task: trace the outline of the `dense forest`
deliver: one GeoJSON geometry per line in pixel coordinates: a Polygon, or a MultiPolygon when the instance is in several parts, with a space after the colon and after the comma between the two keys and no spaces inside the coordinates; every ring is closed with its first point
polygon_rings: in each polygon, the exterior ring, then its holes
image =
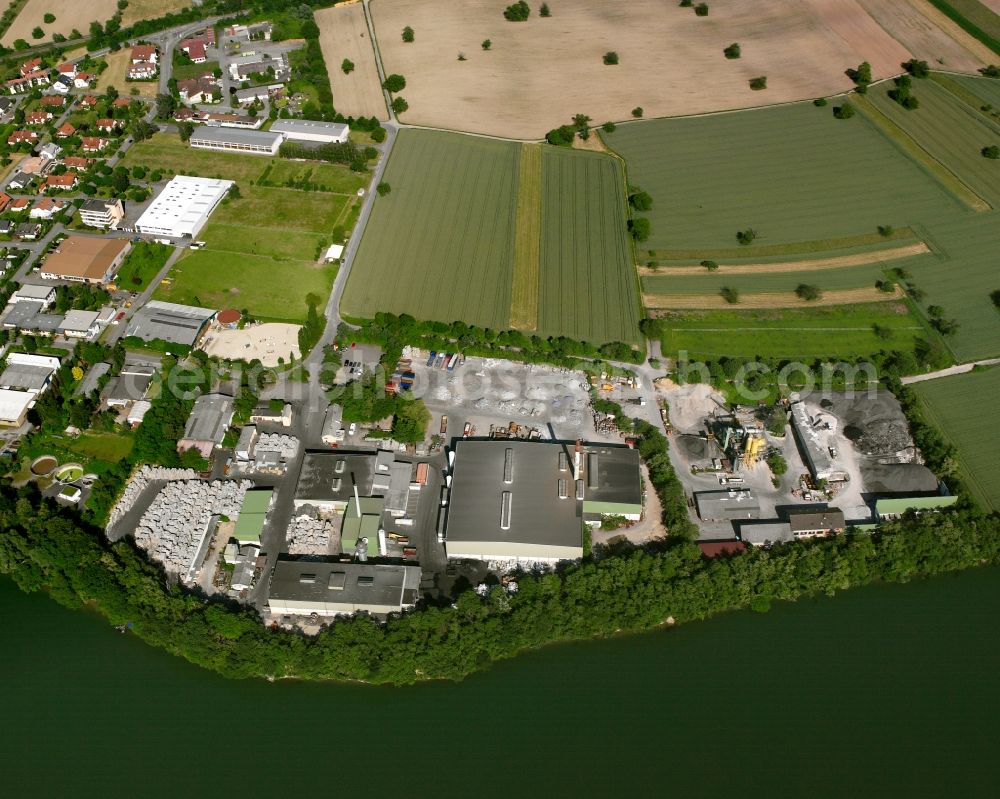
{"type": "Polygon", "coordinates": [[[553,574],[521,576],[516,594],[495,586],[485,598],[470,590],[459,595],[455,602],[402,615],[382,625],[362,616],[338,622],[314,638],[262,627],[255,612],[197,596],[167,584],[162,573],[128,543],[109,544],[101,532],[28,490],[18,493],[6,487],[0,495],[0,569],[26,591],[47,590],[54,599],[69,607],[91,606],[115,624],[131,623],[135,634],[145,641],[229,677],[291,677],[401,684],[430,679],[460,679],[497,661],[550,642],[648,630],[672,621],[680,624],[738,608],[765,611],[774,600],[794,600],[817,593],[831,593],[878,581],[899,582],[995,562],[1000,554],[1000,520],[968,508],[887,524],[874,535],[856,534],[747,552],[730,558],[704,559],[695,545],[681,539],[663,549],[606,552],[553,574]]]}

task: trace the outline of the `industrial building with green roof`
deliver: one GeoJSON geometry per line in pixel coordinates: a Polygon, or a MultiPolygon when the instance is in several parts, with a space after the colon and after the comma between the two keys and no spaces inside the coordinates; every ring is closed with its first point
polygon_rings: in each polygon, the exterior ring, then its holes
{"type": "Polygon", "coordinates": [[[939,510],[954,505],[958,500],[958,496],[946,495],[931,495],[933,496],[891,498],[877,499],[875,503],[876,514],[880,520],[886,520],[898,518],[910,511],[918,512],[939,510]]]}
{"type": "Polygon", "coordinates": [[[246,492],[236,524],[234,536],[241,544],[255,544],[259,546],[261,536],[273,495],[272,489],[259,489],[246,492]]]}

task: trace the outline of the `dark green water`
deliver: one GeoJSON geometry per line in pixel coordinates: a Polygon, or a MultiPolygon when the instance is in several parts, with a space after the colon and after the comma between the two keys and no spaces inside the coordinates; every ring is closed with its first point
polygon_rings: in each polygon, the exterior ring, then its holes
{"type": "Polygon", "coordinates": [[[95,617],[63,610],[43,596],[27,596],[0,580],[0,673],[5,693],[0,711],[0,795],[8,797],[371,796],[613,795],[618,796],[998,796],[1000,569],[964,573],[906,586],[877,587],[773,609],[768,615],[737,614],[652,635],[550,648],[503,664],[461,684],[437,684],[401,689],[225,681],[113,631],[95,617]]]}

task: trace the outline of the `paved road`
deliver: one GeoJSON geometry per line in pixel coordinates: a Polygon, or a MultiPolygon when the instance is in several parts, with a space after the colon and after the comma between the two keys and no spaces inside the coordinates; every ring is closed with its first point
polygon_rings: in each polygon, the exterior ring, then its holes
{"type": "Polygon", "coordinates": [[[993,358],[960,364],[933,372],[919,375],[915,375],[901,378],[901,383],[906,384],[912,384],[926,381],[970,372],[977,366],[992,366],[1000,364],[1000,358],[993,358]]]}

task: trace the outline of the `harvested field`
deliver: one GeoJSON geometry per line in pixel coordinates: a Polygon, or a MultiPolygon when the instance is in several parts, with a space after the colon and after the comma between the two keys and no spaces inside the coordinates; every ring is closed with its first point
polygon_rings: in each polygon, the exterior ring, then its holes
{"type": "Polygon", "coordinates": [[[682,309],[757,308],[801,308],[807,306],[820,307],[826,305],[838,305],[858,303],[872,303],[887,299],[901,299],[904,295],[898,288],[893,294],[887,294],[873,287],[829,291],[825,291],[820,299],[811,303],[807,303],[791,293],[763,293],[741,294],[738,302],[735,306],[728,303],[719,295],[709,295],[701,294],[681,295],[643,294],[643,300],[646,306],[653,309],[682,309]]]}
{"type": "Polygon", "coordinates": [[[370,317],[379,311],[413,314],[416,318],[451,322],[458,320],[499,330],[507,326],[510,310],[520,146],[516,144],[425,130],[401,130],[387,166],[384,179],[392,186],[392,193],[377,198],[346,287],[341,309],[348,316],[370,317]]]}
{"type": "Polygon", "coordinates": [[[335,109],[346,116],[375,117],[385,121],[388,116],[378,74],[373,46],[371,42],[362,4],[358,2],[315,11],[315,20],[320,29],[320,44],[328,70],[335,109]],[[354,71],[347,75],[340,68],[345,57],[355,64],[354,71]]]}
{"type": "Polygon", "coordinates": [[[541,335],[561,335],[597,343],[616,341],[632,343],[639,341],[638,323],[641,317],[631,250],[627,237],[627,216],[623,170],[617,159],[604,155],[547,147],[542,151],[541,290],[538,328],[541,335]]]}
{"type": "Polygon", "coordinates": [[[133,89],[138,91],[139,96],[154,98],[158,90],[158,80],[148,81],[129,81],[125,79],[128,66],[131,62],[131,49],[126,47],[115,53],[110,53],[103,58],[109,65],[99,77],[96,86],[96,91],[101,94],[106,93],[108,87],[113,85],[123,97],[131,96],[133,89]]]}
{"type": "Polygon", "coordinates": [[[919,397],[929,421],[941,430],[946,438],[958,448],[958,461],[962,479],[973,495],[987,510],[1000,510],[1000,473],[995,466],[996,454],[1000,441],[996,426],[986,422],[1000,417],[1000,369],[991,369],[922,382],[911,386],[919,397]]]}
{"type": "Polygon", "coordinates": [[[934,81],[916,81],[912,91],[921,104],[917,110],[908,111],[887,96],[888,86],[873,87],[868,94],[870,101],[886,116],[905,131],[914,141],[973,191],[995,207],[1000,207],[1000,161],[982,158],[981,151],[984,146],[1000,143],[1000,134],[995,127],[934,81]]]}
{"type": "MultiPolygon", "coordinates": [[[[737,264],[720,264],[718,270],[712,274],[720,275],[800,272],[831,269],[874,264],[884,264],[890,261],[931,252],[926,244],[920,241],[919,243],[893,248],[827,258],[786,262],[745,263],[737,264]]],[[[660,267],[655,269],[644,267],[639,270],[641,276],[690,276],[694,270],[705,270],[699,263],[686,266],[660,267]]]]}
{"type": "Polygon", "coordinates": [[[960,211],[963,206],[862,116],[837,121],[829,109],[805,104],[684,119],[647,121],[625,124],[604,138],[627,161],[630,181],[652,195],[651,235],[645,246],[661,255],[661,250],[690,251],[692,259],[711,258],[720,248],[739,249],[743,258],[753,258],[756,249],[792,244],[771,254],[804,252],[800,242],[823,241],[820,250],[877,241],[876,226],[888,224],[900,230],[916,220],[935,218],[945,211],[960,211]],[[754,245],[739,248],[735,232],[749,227],[759,231],[754,245]],[[838,237],[854,237],[867,234],[859,240],[837,241],[838,237]]]}
{"type": "Polygon", "coordinates": [[[925,0],[857,0],[887,32],[916,57],[953,71],[973,72],[991,62],[992,52],[987,47],[962,30],[959,26],[925,0]]]}
{"type": "Polygon", "coordinates": [[[509,327],[528,331],[536,330],[538,323],[539,298],[542,192],[542,145],[521,144],[515,230],[513,280],[509,327]]]}
{"type": "Polygon", "coordinates": [[[68,38],[74,28],[86,35],[92,21],[106,22],[117,11],[117,0],[88,0],[84,3],[77,0],[29,0],[0,41],[5,46],[11,46],[16,39],[23,39],[31,44],[35,44],[45,41],[51,41],[53,34],[60,33],[68,38]],[[31,34],[36,25],[45,31],[42,39],[34,39],[31,34]],[[46,24],[43,20],[45,13],[52,13],[56,19],[52,24],[46,24]]]}
{"type": "Polygon", "coordinates": [[[886,33],[854,0],[801,0],[795,3],[756,4],[735,0],[714,0],[709,17],[697,17],[692,10],[658,0],[638,0],[624,4],[585,0],[554,7],[552,18],[540,18],[535,10],[525,23],[506,22],[502,15],[503,5],[490,0],[467,0],[460,4],[436,0],[376,0],[370,5],[385,69],[406,76],[407,122],[520,138],[538,138],[582,111],[598,122],[629,119],[632,107],[643,106],[646,117],[690,114],[796,100],[846,91],[852,85],[843,70],[868,59],[879,78],[894,74],[911,53],[886,33]],[[725,60],[720,50],[734,40],[741,43],[743,55],[739,60],[725,60]],[[750,77],[768,75],[768,90],[756,93],[747,86],[750,77]],[[622,63],[612,68],[601,63],[604,52],[618,51],[622,63]],[[414,43],[402,43],[400,32],[407,25],[416,30],[414,43]],[[492,49],[484,52],[479,43],[489,37],[492,49]]]}
{"type": "Polygon", "coordinates": [[[670,356],[683,350],[693,357],[740,357],[801,358],[812,357],[851,358],[869,355],[889,347],[907,349],[925,330],[903,301],[788,309],[666,312],[660,314],[662,352],[670,356]],[[883,334],[876,333],[876,325],[883,334]]]}
{"type": "Polygon", "coordinates": [[[190,7],[192,4],[191,0],[129,0],[128,5],[123,13],[122,26],[127,27],[140,20],[156,18],[190,7]]]}

